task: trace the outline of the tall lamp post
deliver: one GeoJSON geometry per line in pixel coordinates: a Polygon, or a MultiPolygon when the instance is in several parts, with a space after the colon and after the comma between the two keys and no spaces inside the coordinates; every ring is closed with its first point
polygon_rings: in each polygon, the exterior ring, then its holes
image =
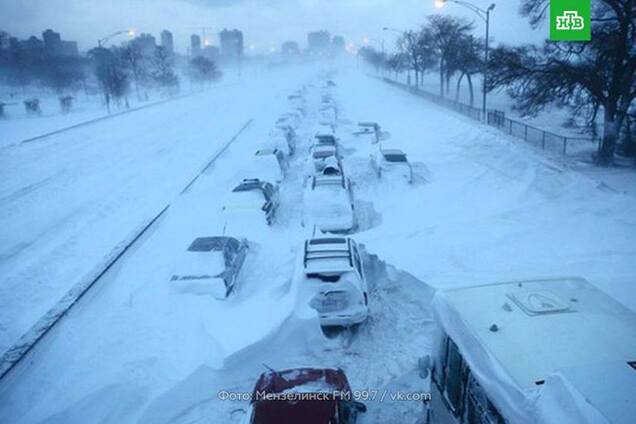
{"type": "Polygon", "coordinates": [[[495,4],[493,3],[485,10],[468,2],[460,0],[435,0],[435,6],[438,8],[442,8],[449,2],[455,3],[469,9],[479,16],[484,21],[486,25],[485,48],[485,56],[483,72],[483,90],[482,109],[483,119],[487,121],[487,89],[486,84],[488,73],[489,43],[489,34],[490,12],[495,8],[495,4]]]}
{"type": "Polygon", "coordinates": [[[117,31],[102,38],[98,40],[98,46],[101,48],[105,42],[106,43],[109,40],[119,35],[123,34],[127,34],[131,37],[135,35],[135,31],[132,29],[126,29],[128,30],[123,30],[117,31]]]}

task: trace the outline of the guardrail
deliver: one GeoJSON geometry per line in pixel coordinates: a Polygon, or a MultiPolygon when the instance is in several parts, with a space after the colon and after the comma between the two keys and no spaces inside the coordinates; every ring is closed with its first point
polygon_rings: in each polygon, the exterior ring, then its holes
{"type": "MultiPolygon", "coordinates": [[[[527,142],[546,150],[558,151],[564,155],[568,154],[568,148],[575,143],[589,143],[598,146],[601,138],[579,137],[563,136],[525,123],[521,121],[512,119],[505,117],[505,112],[491,109],[487,111],[486,123],[491,126],[500,130],[514,137],[522,139],[527,142]]],[[[441,97],[441,96],[386,78],[379,78],[389,84],[410,92],[415,95],[452,110],[477,121],[482,121],[482,110],[463,103],[441,97]]]]}

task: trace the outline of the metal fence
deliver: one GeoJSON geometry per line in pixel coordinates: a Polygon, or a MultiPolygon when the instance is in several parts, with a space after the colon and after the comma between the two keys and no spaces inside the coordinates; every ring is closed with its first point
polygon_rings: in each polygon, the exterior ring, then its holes
{"type": "MultiPolygon", "coordinates": [[[[508,134],[521,139],[540,148],[547,150],[557,151],[565,155],[570,151],[575,150],[592,145],[598,146],[600,139],[587,137],[576,137],[564,136],[547,131],[527,124],[523,122],[505,117],[505,112],[496,110],[487,110],[487,116],[486,123],[508,134]]],[[[482,121],[482,110],[463,103],[441,97],[441,96],[386,78],[382,78],[386,83],[403,89],[437,104],[460,113],[463,115],[478,121],[482,121]]]]}

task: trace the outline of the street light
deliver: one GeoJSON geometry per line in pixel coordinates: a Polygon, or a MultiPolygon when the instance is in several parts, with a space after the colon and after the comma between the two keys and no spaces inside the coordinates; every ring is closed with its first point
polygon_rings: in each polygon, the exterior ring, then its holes
{"type": "Polygon", "coordinates": [[[102,45],[112,38],[122,34],[126,34],[130,37],[132,37],[136,34],[134,29],[126,29],[128,30],[123,30],[117,31],[102,38],[98,40],[98,47],[102,48],[102,45]]]}
{"type": "Polygon", "coordinates": [[[460,0],[435,0],[435,7],[440,9],[444,7],[446,3],[450,2],[455,3],[467,8],[476,14],[485,22],[486,26],[485,49],[485,56],[483,72],[483,92],[482,109],[483,119],[487,121],[487,89],[486,85],[488,69],[489,47],[489,29],[490,13],[495,7],[495,3],[492,4],[485,10],[468,2],[460,0]]]}

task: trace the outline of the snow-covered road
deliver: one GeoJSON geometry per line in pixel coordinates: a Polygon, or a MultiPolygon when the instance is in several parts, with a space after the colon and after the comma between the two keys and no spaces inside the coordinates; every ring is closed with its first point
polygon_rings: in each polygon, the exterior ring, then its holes
{"type": "Polygon", "coordinates": [[[286,78],[264,74],[258,82],[246,80],[244,85],[221,86],[199,94],[83,127],[36,142],[3,148],[0,158],[0,302],[0,353],[4,351],[23,334],[74,285],[97,267],[117,244],[126,239],[135,228],[154,215],[172,200],[210,157],[250,119],[269,106],[287,85],[286,78]]]}
{"type": "MultiPolygon", "coordinates": [[[[14,154],[23,162],[19,177],[5,179],[2,191],[8,195],[38,181],[46,182],[15,198],[16,205],[40,205],[40,212],[24,213],[24,220],[34,219],[23,232],[11,227],[12,247],[6,249],[0,266],[19,277],[6,262],[26,263],[21,272],[42,277],[56,270],[58,280],[79,273],[67,266],[42,266],[46,258],[60,258],[89,268],[103,252],[88,248],[97,228],[106,228],[102,249],[164,203],[173,202],[167,214],[40,344],[0,384],[0,423],[162,423],[231,422],[229,414],[246,403],[219,400],[218,390],[249,392],[265,364],[277,369],[307,365],[343,367],[355,390],[415,391],[422,387],[415,370],[418,357],[427,353],[430,339],[429,288],[523,278],[575,274],[589,279],[636,311],[631,285],[635,275],[636,200],[607,190],[589,178],[548,161],[522,143],[351,70],[332,75],[337,87],[330,89],[339,106],[341,118],[337,132],[343,146],[345,171],[353,181],[361,232],[353,237],[365,245],[371,317],[350,340],[325,338],[318,325],[297,302],[298,253],[309,230],[300,227],[303,164],[322,91],[312,72],[296,72],[265,76],[222,98],[214,91],[162,109],[140,112],[108,136],[105,129],[38,146],[33,156],[14,154]],[[269,134],[277,117],[289,107],[285,96],[305,82],[314,82],[306,97],[311,112],[300,128],[301,145],[281,190],[281,219],[265,232],[250,232],[251,246],[238,294],[226,303],[192,293],[175,292],[169,281],[176,259],[194,237],[219,233],[218,210],[226,194],[249,169],[247,160],[269,134]],[[358,121],[378,121],[390,135],[382,145],[404,148],[415,165],[418,180],[413,186],[378,179],[368,165],[369,154],[376,148],[368,138],[352,136],[358,121]],[[184,196],[175,196],[203,162],[251,116],[256,120],[184,196]],[[38,250],[19,249],[19,243],[36,245],[42,234],[61,240],[58,248],[33,256],[38,250]],[[134,134],[140,144],[128,149],[126,133],[134,134]],[[40,222],[47,208],[57,212],[47,221],[40,222]]],[[[370,402],[365,423],[414,423],[421,409],[421,402],[370,402]]],[[[9,302],[10,290],[3,285],[0,300],[9,302]]],[[[18,212],[3,208],[2,217],[15,218],[18,212]]],[[[22,302],[30,302],[34,293],[25,293],[22,302]]]]}

